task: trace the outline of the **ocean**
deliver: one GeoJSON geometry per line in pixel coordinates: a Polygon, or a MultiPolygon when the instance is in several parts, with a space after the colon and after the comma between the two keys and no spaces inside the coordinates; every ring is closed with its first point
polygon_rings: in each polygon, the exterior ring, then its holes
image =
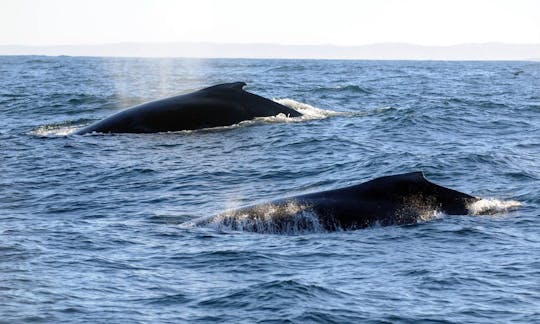
{"type": "Polygon", "coordinates": [[[34,56],[2,56],[0,66],[0,322],[103,323],[315,323],[540,323],[540,62],[378,61],[59,57],[34,56]],[[452,216],[440,214],[432,219],[405,226],[372,227],[364,230],[328,232],[321,230],[256,233],[229,228],[215,221],[197,227],[193,221],[235,208],[291,196],[348,186],[382,176],[422,170],[430,181],[483,198],[497,210],[493,215],[452,216]],[[303,118],[270,117],[214,129],[154,134],[72,135],[75,130],[135,104],[192,91],[218,83],[246,81],[248,90],[303,112],[303,118]]]}

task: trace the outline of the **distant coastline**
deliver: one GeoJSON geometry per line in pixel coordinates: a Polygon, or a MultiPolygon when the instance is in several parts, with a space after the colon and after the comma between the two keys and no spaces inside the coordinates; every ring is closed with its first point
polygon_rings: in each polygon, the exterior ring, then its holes
{"type": "Polygon", "coordinates": [[[0,55],[42,55],[57,56],[61,55],[76,56],[121,57],[179,57],[202,58],[258,58],[281,59],[356,59],[379,60],[505,60],[528,61],[540,61],[540,44],[475,43],[444,46],[427,46],[404,43],[378,43],[355,46],[321,45],[294,45],[259,43],[250,44],[236,43],[185,42],[163,43],[144,43],[127,42],[119,43],[88,45],[63,45],[41,46],[7,45],[0,45],[0,55]]]}

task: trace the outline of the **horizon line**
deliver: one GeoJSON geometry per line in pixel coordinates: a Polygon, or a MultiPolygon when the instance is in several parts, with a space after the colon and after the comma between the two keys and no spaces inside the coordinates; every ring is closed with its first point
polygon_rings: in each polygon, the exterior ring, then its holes
{"type": "Polygon", "coordinates": [[[175,44],[202,44],[225,45],[264,45],[287,46],[320,46],[343,47],[359,47],[377,45],[409,45],[421,47],[450,47],[468,45],[498,45],[521,46],[531,46],[540,45],[540,42],[505,42],[501,41],[469,42],[456,43],[443,45],[439,44],[431,45],[409,42],[391,41],[374,42],[359,44],[316,43],[303,44],[293,43],[263,42],[229,42],[207,41],[116,41],[114,42],[84,43],[66,43],[44,44],[18,44],[14,43],[6,44],[0,44],[0,47],[51,47],[74,46],[100,46],[109,45],[132,44],[147,44],[152,45],[175,44]]]}
{"type": "Polygon", "coordinates": [[[540,43],[507,43],[501,42],[465,43],[450,45],[424,45],[402,42],[383,42],[360,45],[306,44],[248,43],[180,42],[121,42],[96,44],[58,45],[0,45],[0,55],[28,55],[110,57],[145,57],[168,58],[180,57],[187,58],[243,58],[266,59],[302,59],[397,60],[497,61],[540,61],[540,43]]]}

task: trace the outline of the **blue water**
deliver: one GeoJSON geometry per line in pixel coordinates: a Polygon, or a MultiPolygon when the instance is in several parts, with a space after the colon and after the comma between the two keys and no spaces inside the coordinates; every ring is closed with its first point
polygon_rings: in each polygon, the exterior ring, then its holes
{"type": "Polygon", "coordinates": [[[292,322],[474,323],[540,322],[540,62],[466,62],[154,59],[31,57],[0,57],[0,322],[87,322],[118,323],[149,322],[292,322]],[[499,208],[494,215],[445,216],[407,226],[376,227],[350,232],[250,233],[214,226],[186,226],[186,222],[221,213],[229,209],[284,197],[346,186],[381,176],[423,170],[430,181],[484,198],[499,208]],[[246,81],[248,90],[312,114],[306,119],[271,118],[215,130],[143,135],[70,135],[74,130],[131,105],[189,91],[219,82],[246,81]]]}

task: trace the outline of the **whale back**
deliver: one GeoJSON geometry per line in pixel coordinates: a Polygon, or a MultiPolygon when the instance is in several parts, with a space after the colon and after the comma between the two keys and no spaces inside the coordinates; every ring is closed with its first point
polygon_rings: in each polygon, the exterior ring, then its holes
{"type": "Polygon", "coordinates": [[[291,117],[297,117],[301,114],[290,108],[268,99],[243,90],[245,82],[235,82],[212,86],[190,93],[154,101],[146,103],[129,108],[80,130],[75,134],[83,134],[92,132],[111,133],[146,133],[189,130],[233,125],[245,120],[249,120],[259,117],[275,116],[281,113],[291,117]]]}
{"type": "Polygon", "coordinates": [[[235,102],[241,104],[249,115],[255,117],[261,117],[274,116],[281,113],[290,117],[298,117],[302,115],[299,112],[295,110],[280,104],[274,101],[252,93],[244,90],[246,83],[242,82],[229,83],[221,84],[202,89],[192,94],[195,97],[211,98],[215,100],[235,102]]]}
{"type": "Polygon", "coordinates": [[[467,205],[479,199],[467,194],[437,185],[427,180],[421,172],[413,172],[404,174],[382,177],[354,186],[281,199],[229,211],[200,221],[201,226],[212,222],[231,228],[259,232],[295,232],[321,228],[329,231],[342,230],[352,230],[364,228],[378,224],[382,226],[406,224],[413,224],[419,221],[426,221],[436,216],[437,211],[449,214],[468,214],[467,205]]]}
{"type": "Polygon", "coordinates": [[[367,199],[378,200],[403,201],[403,197],[409,197],[432,200],[444,212],[448,214],[467,214],[466,204],[471,200],[475,200],[476,198],[467,194],[435,184],[427,180],[422,171],[383,177],[372,180],[358,186],[351,188],[357,194],[367,199]]]}
{"type": "Polygon", "coordinates": [[[432,183],[425,178],[422,172],[413,172],[404,174],[381,177],[355,186],[300,196],[296,200],[314,207],[317,212],[326,223],[326,227],[332,228],[336,227],[345,228],[363,228],[377,223],[383,225],[406,224],[416,222],[427,214],[432,214],[437,211],[452,215],[464,215],[469,213],[467,205],[479,199],[467,194],[432,183]]]}

